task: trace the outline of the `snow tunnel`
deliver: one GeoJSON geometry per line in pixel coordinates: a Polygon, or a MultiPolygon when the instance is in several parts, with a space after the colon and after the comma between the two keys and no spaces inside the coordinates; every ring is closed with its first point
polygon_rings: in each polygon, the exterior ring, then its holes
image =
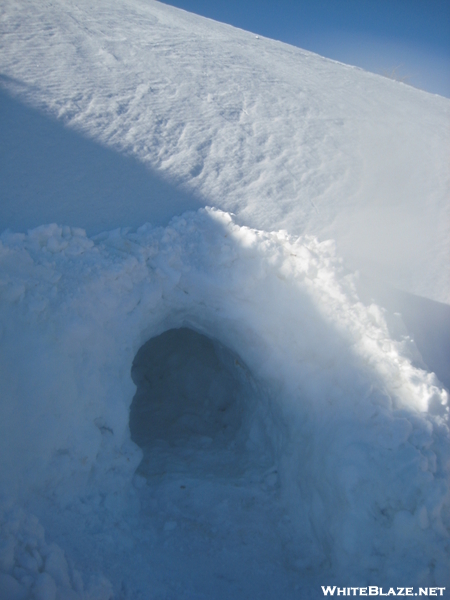
{"type": "Polygon", "coordinates": [[[274,462],[273,449],[262,418],[263,408],[267,406],[267,399],[241,358],[217,340],[185,327],[169,330],[151,339],[140,348],[133,362],[132,377],[138,387],[130,408],[130,425],[131,439],[143,450],[143,459],[138,469],[139,473],[149,479],[168,473],[188,473],[193,476],[215,476],[240,477],[244,472],[267,469],[274,462]]]}

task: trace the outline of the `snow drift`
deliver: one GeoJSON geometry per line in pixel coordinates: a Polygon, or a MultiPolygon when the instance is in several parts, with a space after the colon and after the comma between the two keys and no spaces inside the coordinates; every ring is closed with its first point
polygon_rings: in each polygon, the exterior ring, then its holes
{"type": "Polygon", "coordinates": [[[447,558],[449,437],[445,421],[447,396],[432,375],[412,365],[414,346],[407,336],[390,333],[378,306],[363,306],[355,292],[355,276],[348,273],[336,257],[332,242],[319,243],[312,237],[293,238],[284,233],[267,233],[236,225],[229,214],[210,209],[175,218],[166,229],[143,226],[135,233],[118,230],[89,239],[82,231],[53,225],[40,227],[26,234],[2,234],[3,281],[1,450],[4,493],[13,490],[24,500],[31,494],[50,494],[68,506],[82,496],[100,495],[106,508],[117,511],[143,454],[130,439],[129,412],[135,389],[131,376],[132,363],[142,344],[166,331],[185,326],[218,342],[243,359],[227,369],[247,370],[261,393],[245,395],[253,405],[247,408],[246,445],[264,455],[260,468],[277,467],[282,495],[304,549],[302,569],[327,568],[360,577],[376,576],[376,581],[390,581],[400,575],[413,582],[445,581],[447,558]]]}
{"type": "Polygon", "coordinates": [[[450,381],[445,336],[450,290],[446,264],[449,246],[448,194],[450,175],[447,162],[449,101],[333,61],[147,0],[42,3],[5,0],[0,9],[1,44],[0,237],[0,594],[11,600],[136,600],[140,598],[320,598],[320,584],[449,586],[450,519],[448,397],[432,368],[447,386],[450,381]],[[400,303],[386,287],[387,283],[403,290],[400,303]]]}
{"type": "Polygon", "coordinates": [[[4,0],[1,9],[2,49],[0,63],[1,85],[14,100],[2,101],[1,174],[4,194],[0,209],[0,229],[24,230],[52,222],[85,228],[89,235],[124,226],[140,227],[146,221],[165,226],[174,215],[208,205],[236,214],[242,224],[264,230],[283,229],[294,235],[308,234],[335,239],[339,252],[353,268],[361,269],[411,293],[449,303],[450,283],[443,266],[450,255],[449,174],[448,164],[450,104],[449,100],[260,36],[181,11],[152,0],[91,1],[79,0],[70,6],[63,0],[56,0],[49,6],[36,1],[4,0]],[[17,103],[17,99],[41,111],[39,117],[17,103]],[[76,137],[79,132],[92,143],[76,137]]]}

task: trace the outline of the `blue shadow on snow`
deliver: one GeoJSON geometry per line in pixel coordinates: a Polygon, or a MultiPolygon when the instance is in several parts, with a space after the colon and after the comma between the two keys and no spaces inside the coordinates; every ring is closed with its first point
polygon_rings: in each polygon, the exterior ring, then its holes
{"type": "MultiPolygon", "coordinates": [[[[120,227],[137,227],[149,221],[154,225],[165,225],[175,215],[205,206],[205,201],[164,180],[161,176],[133,158],[105,147],[69,129],[56,120],[25,104],[0,87],[0,177],[1,183],[0,210],[0,233],[6,229],[22,232],[40,225],[50,223],[82,227],[90,235],[120,227]]],[[[0,84],[14,81],[4,76],[0,76],[0,84]]]]}

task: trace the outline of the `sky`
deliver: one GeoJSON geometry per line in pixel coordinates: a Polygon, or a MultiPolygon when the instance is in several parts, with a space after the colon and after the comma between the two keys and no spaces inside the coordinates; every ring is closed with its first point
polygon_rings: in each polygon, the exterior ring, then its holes
{"type": "Polygon", "coordinates": [[[162,0],[167,4],[271,38],[279,40],[345,63],[357,66],[376,73],[392,76],[426,91],[450,97],[450,0],[208,0],[162,0]]]}

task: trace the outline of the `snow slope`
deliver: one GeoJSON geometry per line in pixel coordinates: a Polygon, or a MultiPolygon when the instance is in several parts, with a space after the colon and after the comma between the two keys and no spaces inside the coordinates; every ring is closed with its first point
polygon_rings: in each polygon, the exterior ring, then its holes
{"type": "Polygon", "coordinates": [[[121,226],[137,227],[145,221],[165,225],[173,215],[201,206],[212,205],[237,214],[242,223],[262,229],[284,229],[293,234],[308,233],[336,240],[339,250],[353,268],[362,268],[407,291],[446,303],[450,298],[448,272],[441,268],[449,254],[449,100],[384,78],[148,0],[110,2],[21,2],[5,0],[1,8],[2,49],[0,70],[5,91],[41,109],[46,119],[5,98],[1,164],[4,196],[0,208],[0,229],[24,230],[51,221],[85,228],[89,234],[121,226]],[[72,135],[74,130],[89,138],[91,144],[72,135]],[[25,152],[28,166],[24,173],[22,159],[25,152]],[[121,160],[106,148],[121,153],[121,160]]]}
{"type": "Polygon", "coordinates": [[[172,598],[321,598],[320,585],[449,586],[450,522],[448,394],[429,366],[448,376],[443,324],[448,317],[448,166],[445,161],[449,101],[285,45],[200,18],[152,1],[22,3],[5,1],[0,9],[2,33],[2,187],[0,251],[0,598],[38,600],[172,598]],[[431,299],[419,298],[379,285],[379,279],[431,299]]]}

